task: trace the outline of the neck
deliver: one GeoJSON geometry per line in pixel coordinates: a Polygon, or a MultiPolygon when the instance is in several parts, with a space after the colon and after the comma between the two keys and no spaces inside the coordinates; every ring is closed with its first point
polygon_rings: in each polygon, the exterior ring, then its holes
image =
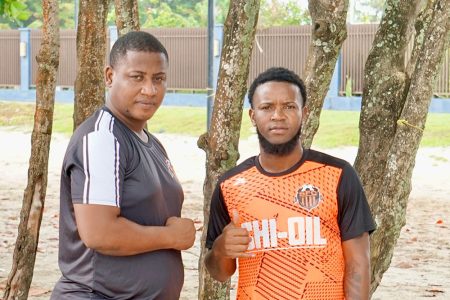
{"type": "Polygon", "coordinates": [[[148,141],[148,137],[144,130],[142,130],[139,132],[137,132],[133,130],[133,131],[143,142],[147,143],[148,141]]]}
{"type": "Polygon", "coordinates": [[[284,156],[275,155],[267,153],[260,147],[259,163],[264,170],[270,173],[278,173],[283,172],[289,169],[297,163],[299,162],[302,157],[303,153],[303,149],[299,142],[297,147],[294,148],[292,152],[284,156]]]}

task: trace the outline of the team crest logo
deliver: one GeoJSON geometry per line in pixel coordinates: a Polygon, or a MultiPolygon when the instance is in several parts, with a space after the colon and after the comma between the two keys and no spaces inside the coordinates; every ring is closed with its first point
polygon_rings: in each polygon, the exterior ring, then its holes
{"type": "Polygon", "coordinates": [[[309,211],[310,211],[319,205],[322,200],[322,196],[319,189],[315,186],[310,184],[305,184],[298,190],[296,195],[294,199],[294,203],[298,203],[301,207],[309,211]]]}
{"type": "Polygon", "coordinates": [[[166,165],[169,172],[173,179],[175,176],[175,172],[173,167],[169,159],[166,159],[166,165]]]}

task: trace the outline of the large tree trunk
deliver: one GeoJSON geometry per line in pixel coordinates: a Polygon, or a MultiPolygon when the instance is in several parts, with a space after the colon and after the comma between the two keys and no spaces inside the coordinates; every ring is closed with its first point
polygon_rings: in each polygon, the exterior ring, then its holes
{"type": "Polygon", "coordinates": [[[318,129],[320,116],[325,96],[326,96],[340,50],[343,43],[347,36],[346,23],[348,4],[348,0],[335,0],[331,1],[315,0],[310,0],[308,6],[312,21],[312,38],[305,69],[305,84],[307,92],[307,106],[309,110],[309,115],[307,119],[304,119],[302,130],[302,143],[307,149],[311,146],[313,138],[318,129]]]}
{"type": "Polygon", "coordinates": [[[416,18],[420,1],[388,1],[387,8],[374,42],[366,64],[365,77],[365,85],[360,122],[360,144],[355,165],[363,183],[372,211],[379,227],[371,237],[371,253],[372,275],[371,294],[375,291],[381,280],[383,274],[389,267],[396,242],[405,223],[405,215],[408,198],[411,190],[411,177],[417,151],[421,140],[436,77],[444,53],[448,44],[450,29],[449,0],[433,0],[428,2],[430,10],[424,10],[415,27],[423,29],[416,41],[408,71],[404,67],[404,52],[412,25],[416,18]]]}
{"type": "Polygon", "coordinates": [[[373,194],[379,187],[382,180],[387,159],[386,155],[391,146],[395,134],[397,121],[404,104],[409,79],[405,71],[405,50],[411,37],[414,21],[416,17],[418,8],[421,0],[413,0],[411,1],[388,1],[386,10],[377,32],[365,66],[364,84],[360,122],[360,138],[358,155],[355,164],[360,176],[367,194],[373,194]]]}
{"type": "Polygon", "coordinates": [[[239,157],[238,146],[244,97],[246,93],[249,69],[260,4],[260,0],[232,0],[224,27],[224,40],[217,88],[209,132],[201,137],[198,142],[200,148],[206,150],[206,178],[204,184],[204,224],[201,242],[201,255],[199,261],[199,299],[229,299],[229,282],[221,284],[210,277],[204,265],[204,257],[206,253],[205,243],[209,219],[210,203],[211,197],[219,176],[229,169],[235,166],[239,157]]]}
{"type": "Polygon", "coordinates": [[[35,120],[31,140],[32,146],[28,174],[28,183],[24,193],[17,238],[13,258],[13,263],[8,278],[3,299],[27,299],[29,290],[32,280],[40,229],[44,206],[47,185],[48,161],[53,120],[54,101],[56,82],[56,77],[59,64],[59,39],[58,0],[42,0],[43,14],[43,38],[37,59],[38,65],[35,120]]]}
{"type": "Polygon", "coordinates": [[[121,36],[131,31],[138,31],[140,30],[138,9],[138,5],[137,0],[115,0],[116,24],[119,36],[121,36]]]}
{"type": "Polygon", "coordinates": [[[108,11],[108,0],[80,0],[79,19],[77,30],[77,74],[75,84],[74,123],[74,130],[88,117],[95,111],[103,105],[105,101],[105,91],[104,76],[103,72],[105,64],[106,42],[106,19],[108,11]]]}

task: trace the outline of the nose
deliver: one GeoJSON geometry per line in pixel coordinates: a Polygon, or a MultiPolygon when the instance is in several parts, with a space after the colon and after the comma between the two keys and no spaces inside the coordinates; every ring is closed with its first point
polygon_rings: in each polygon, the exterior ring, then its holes
{"type": "Polygon", "coordinates": [[[271,117],[271,120],[275,121],[280,120],[281,120],[285,119],[285,115],[282,107],[279,107],[275,108],[271,117]]]}
{"type": "Polygon", "coordinates": [[[153,96],[157,93],[157,89],[155,85],[150,81],[150,82],[143,85],[141,89],[141,94],[149,96],[153,96]]]}

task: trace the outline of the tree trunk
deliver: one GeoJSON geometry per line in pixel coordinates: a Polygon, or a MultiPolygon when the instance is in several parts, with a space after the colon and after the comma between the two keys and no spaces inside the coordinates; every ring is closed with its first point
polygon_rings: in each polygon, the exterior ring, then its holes
{"type": "Polygon", "coordinates": [[[244,98],[247,90],[247,83],[251,57],[259,10],[260,0],[232,0],[224,27],[224,42],[222,52],[218,83],[209,132],[200,137],[198,144],[206,153],[206,178],[204,184],[204,224],[201,242],[201,255],[199,261],[199,299],[229,299],[229,282],[221,284],[210,277],[204,265],[204,257],[206,253],[205,243],[209,218],[211,196],[216,185],[218,177],[226,171],[235,166],[239,157],[238,146],[244,98]]]}
{"type": "Polygon", "coordinates": [[[387,159],[386,155],[392,144],[396,129],[396,123],[404,104],[409,79],[405,71],[405,50],[410,39],[420,0],[410,1],[387,1],[385,12],[377,32],[365,66],[364,84],[360,122],[360,138],[358,155],[355,164],[367,194],[373,194],[380,186],[382,180],[387,159]]]}
{"type": "Polygon", "coordinates": [[[106,19],[108,11],[108,0],[80,0],[79,19],[77,30],[77,74],[75,82],[74,121],[74,130],[88,117],[99,108],[104,105],[105,88],[103,71],[105,66],[106,40],[106,19]]]}
{"type": "Polygon", "coordinates": [[[116,25],[118,31],[118,35],[121,36],[131,31],[138,31],[140,30],[138,9],[138,5],[137,0],[115,0],[116,25]]]}
{"type": "Polygon", "coordinates": [[[29,290],[32,280],[41,223],[47,186],[48,162],[53,119],[54,101],[57,71],[59,64],[59,37],[58,0],[42,0],[43,14],[43,38],[40,50],[37,57],[38,67],[35,120],[31,139],[32,145],[28,174],[28,182],[24,194],[17,239],[13,256],[13,264],[6,285],[3,299],[27,299],[29,290]]]}
{"type": "Polygon", "coordinates": [[[436,77],[444,53],[448,44],[450,30],[449,13],[449,0],[434,0],[429,2],[432,11],[425,10],[418,19],[424,30],[419,32],[407,73],[404,67],[404,50],[408,41],[409,32],[416,17],[420,1],[388,1],[386,11],[378,31],[366,64],[363,103],[360,120],[360,145],[355,165],[363,183],[378,228],[371,237],[371,257],[372,273],[371,294],[375,291],[390,264],[395,244],[405,223],[406,206],[411,189],[411,177],[417,151],[421,140],[436,77]]]}
{"type": "Polygon", "coordinates": [[[307,149],[311,146],[313,138],[318,129],[320,116],[325,96],[326,96],[340,50],[343,43],[347,36],[346,23],[348,4],[348,0],[336,0],[330,1],[314,0],[310,0],[308,5],[312,21],[312,40],[309,51],[305,71],[305,84],[307,92],[307,106],[309,110],[309,114],[308,118],[304,120],[302,130],[302,143],[307,149]]]}

